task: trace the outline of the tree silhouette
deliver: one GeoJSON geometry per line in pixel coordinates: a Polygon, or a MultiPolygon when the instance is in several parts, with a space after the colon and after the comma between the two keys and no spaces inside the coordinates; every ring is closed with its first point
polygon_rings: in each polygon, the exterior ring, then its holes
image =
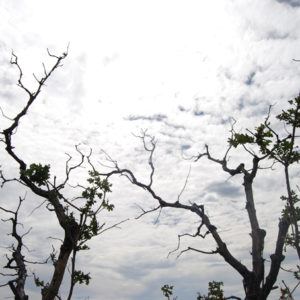
{"type": "MultiPolygon", "coordinates": [[[[205,210],[205,205],[197,203],[184,204],[180,200],[181,191],[176,201],[168,201],[159,196],[153,188],[153,178],[155,171],[153,160],[156,147],[156,139],[145,131],[139,136],[143,144],[144,150],[149,153],[148,162],[151,170],[148,184],[140,181],[130,169],[123,169],[108,155],[107,159],[112,164],[113,170],[105,174],[109,178],[114,175],[119,174],[126,176],[130,182],[148,192],[159,204],[152,210],[143,210],[141,215],[166,208],[183,209],[197,215],[199,219],[199,225],[195,234],[189,236],[205,238],[209,235],[213,237],[216,244],[216,249],[209,251],[189,247],[180,253],[192,250],[204,254],[219,255],[242,276],[244,289],[247,300],[261,300],[266,299],[274,288],[281,265],[284,258],[284,246],[288,244],[299,250],[299,236],[298,223],[300,216],[300,209],[294,205],[299,201],[296,192],[291,189],[290,178],[288,170],[291,165],[299,162],[300,156],[298,147],[296,143],[296,131],[300,125],[300,95],[293,100],[288,101],[290,107],[277,116],[278,121],[282,121],[285,132],[282,136],[272,128],[269,121],[270,111],[263,123],[256,128],[254,132],[249,130],[245,133],[236,133],[234,129],[234,122],[231,129],[231,135],[228,141],[228,147],[223,157],[219,159],[212,156],[209,150],[209,146],[205,144],[205,151],[190,158],[196,162],[205,157],[214,164],[221,166],[222,170],[232,176],[242,176],[242,183],[244,190],[247,210],[251,231],[251,250],[252,268],[250,269],[231,253],[217,228],[211,221],[205,210]],[[287,196],[280,197],[286,202],[286,207],[279,217],[277,238],[274,242],[275,250],[270,256],[271,261],[269,270],[265,269],[264,243],[266,232],[260,225],[256,212],[253,185],[261,164],[265,160],[280,162],[284,167],[287,190],[287,196]],[[246,167],[244,162],[238,163],[236,168],[228,168],[228,161],[229,151],[235,147],[241,147],[250,156],[252,161],[251,166],[246,167]],[[292,224],[292,235],[287,234],[292,224]],[[256,146],[256,152],[247,145],[256,146]]],[[[181,235],[179,239],[177,250],[180,246],[181,235]]]]}
{"type": "MultiPolygon", "coordinates": [[[[98,216],[103,210],[112,211],[115,205],[108,203],[107,194],[111,192],[111,185],[106,178],[101,178],[91,162],[92,150],[87,155],[82,152],[79,145],[75,146],[79,159],[79,163],[73,163],[72,156],[67,153],[68,159],[64,162],[65,168],[65,178],[61,182],[57,182],[56,176],[51,176],[51,170],[50,165],[45,165],[35,162],[29,165],[22,157],[22,150],[14,147],[13,138],[20,126],[20,120],[25,117],[28,111],[41,92],[42,88],[53,73],[60,67],[62,62],[68,56],[68,50],[59,56],[52,54],[48,49],[48,55],[55,61],[49,72],[43,63],[44,75],[39,79],[34,75],[38,85],[34,91],[30,91],[23,83],[23,72],[16,55],[12,52],[11,64],[17,67],[19,72],[18,85],[25,93],[28,98],[26,103],[22,110],[16,114],[14,118],[10,118],[10,126],[1,130],[1,140],[9,157],[19,165],[19,178],[6,178],[2,169],[0,175],[2,185],[17,182],[26,187],[46,202],[46,207],[50,213],[54,213],[64,236],[57,254],[54,248],[49,256],[54,268],[50,282],[44,282],[34,273],[35,284],[40,287],[43,300],[61,299],[59,292],[68,262],[70,261],[70,288],[66,299],[71,299],[75,284],[82,283],[88,284],[91,277],[76,268],[76,259],[78,252],[90,249],[86,242],[118,224],[105,228],[105,223],[99,224],[98,216]],[[70,199],[64,194],[64,190],[67,185],[73,173],[84,165],[89,167],[87,183],[75,186],[74,191],[77,195],[70,199]]],[[[2,286],[9,285],[16,299],[23,300],[29,299],[24,289],[26,279],[28,275],[27,266],[28,262],[22,251],[24,247],[22,236],[18,232],[18,212],[24,199],[20,200],[17,208],[14,212],[1,206],[2,211],[14,215],[10,219],[13,225],[12,230],[12,235],[18,243],[12,246],[12,257],[7,257],[8,261],[6,268],[15,270],[16,274],[1,274],[15,277],[2,286]]]]}

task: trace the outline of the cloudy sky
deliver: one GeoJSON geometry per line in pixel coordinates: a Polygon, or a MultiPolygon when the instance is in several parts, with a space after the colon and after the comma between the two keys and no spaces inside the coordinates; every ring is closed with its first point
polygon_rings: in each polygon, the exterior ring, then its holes
{"type": "MultiPolygon", "coordinates": [[[[69,47],[69,54],[63,65],[51,78],[14,137],[15,150],[29,163],[51,163],[51,174],[63,178],[67,152],[76,159],[75,145],[80,143],[83,151],[93,148],[93,162],[103,171],[105,162],[104,150],[123,167],[132,169],[142,181],[148,182],[150,171],[141,141],[133,136],[145,128],[158,139],[154,162],[156,166],[153,188],[166,201],[176,201],[191,167],[191,173],[181,200],[204,204],[212,221],[236,257],[249,266],[250,239],[241,177],[230,178],[218,167],[204,159],[196,163],[183,159],[182,155],[196,155],[207,142],[213,154],[220,159],[224,154],[232,117],[237,120],[237,130],[254,127],[265,117],[269,104],[275,104],[274,115],[284,106],[287,99],[295,97],[300,91],[300,64],[292,60],[300,58],[300,0],[219,0],[207,1],[151,0],[70,1],[64,0],[0,0],[0,104],[6,115],[13,116],[23,107],[27,96],[15,85],[19,74],[9,63],[12,50],[17,54],[24,73],[24,83],[33,90],[36,83],[31,73],[42,75],[42,61],[49,67],[54,62],[47,55],[46,48],[58,55],[69,47]]],[[[212,280],[224,281],[226,295],[243,295],[241,278],[217,256],[205,256],[190,252],[176,258],[180,250],[167,257],[168,253],[176,248],[178,234],[195,232],[198,220],[192,215],[181,211],[165,210],[157,221],[157,214],[148,215],[138,220],[133,219],[140,213],[137,205],[152,209],[157,204],[145,192],[134,187],[124,178],[114,178],[110,200],[116,205],[116,210],[103,218],[109,225],[129,217],[130,221],[122,225],[122,229],[109,231],[89,243],[92,249],[79,257],[78,264],[86,272],[90,272],[93,279],[89,286],[76,288],[73,299],[120,300],[144,300],[163,299],[160,287],[165,284],[174,285],[179,300],[195,299],[197,291],[206,292],[208,282],[212,280]]],[[[42,201],[28,191],[20,218],[25,230],[32,227],[31,234],[25,240],[31,260],[41,260],[47,256],[57,241],[48,237],[61,237],[61,232],[56,221],[44,207],[34,210],[42,201]]],[[[283,175],[278,165],[275,171],[261,170],[255,182],[255,193],[261,226],[267,230],[265,258],[272,252],[279,214],[283,206],[279,198],[284,192],[283,175]]],[[[0,204],[8,208],[14,208],[19,195],[25,196],[26,189],[12,184],[4,187],[0,192],[0,204]]],[[[215,246],[212,240],[196,240],[185,238],[181,246],[181,251],[190,245],[202,250],[212,250],[215,246]]],[[[1,167],[9,177],[17,173],[16,166],[0,148],[1,167]]],[[[0,262],[4,264],[5,246],[12,242],[5,234],[9,232],[8,223],[2,223],[0,262]]],[[[41,279],[47,280],[51,266],[32,265],[29,270],[39,272],[41,279]]],[[[240,151],[233,151],[229,159],[233,166],[247,160],[240,151]]],[[[39,299],[39,293],[29,278],[27,288],[32,299],[39,299]]],[[[87,168],[79,171],[72,179],[72,183],[84,182],[87,168]]],[[[293,264],[294,252],[287,253],[286,268],[293,264]]],[[[292,173],[295,186],[299,172],[296,168],[292,173]]],[[[0,128],[4,128],[9,122],[1,117],[0,128]]],[[[292,284],[289,276],[283,273],[281,277],[292,284]]],[[[270,299],[278,299],[278,292],[274,292],[270,299]]],[[[2,289],[3,294],[8,295],[8,290],[2,289]]],[[[66,291],[68,281],[61,292],[66,291]]]]}

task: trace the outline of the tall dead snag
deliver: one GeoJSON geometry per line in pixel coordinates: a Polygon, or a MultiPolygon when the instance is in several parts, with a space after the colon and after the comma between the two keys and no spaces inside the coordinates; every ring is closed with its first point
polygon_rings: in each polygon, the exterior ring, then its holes
{"type": "Polygon", "coordinates": [[[104,223],[100,225],[96,216],[103,210],[110,211],[115,207],[107,201],[107,195],[110,191],[111,186],[107,179],[102,179],[99,174],[95,169],[90,159],[92,152],[86,155],[81,151],[79,146],[75,147],[78,155],[80,159],[78,163],[73,163],[70,154],[65,164],[65,178],[62,182],[58,183],[55,175],[51,180],[50,171],[50,165],[42,165],[39,163],[31,163],[29,166],[22,158],[22,150],[14,146],[12,142],[14,135],[20,125],[20,120],[25,117],[30,107],[37,99],[45,83],[56,69],[61,66],[62,61],[67,57],[67,51],[60,56],[53,55],[48,50],[48,54],[55,60],[55,62],[49,72],[44,65],[44,75],[41,79],[35,78],[37,81],[37,88],[33,92],[26,88],[22,82],[23,74],[16,55],[12,54],[11,64],[15,65],[19,71],[18,86],[24,90],[28,97],[28,99],[24,107],[14,118],[10,119],[11,125],[5,129],[1,129],[1,142],[5,144],[5,149],[8,154],[19,166],[19,177],[14,179],[6,179],[2,170],[1,173],[2,184],[7,184],[10,182],[18,182],[30,189],[33,193],[46,201],[49,212],[54,212],[64,235],[57,257],[52,253],[51,257],[54,269],[49,283],[45,283],[35,275],[35,281],[37,285],[43,287],[41,291],[43,300],[52,300],[56,298],[60,298],[59,291],[65,272],[66,268],[71,256],[71,279],[69,293],[66,299],[71,299],[74,287],[76,283],[89,283],[90,276],[75,268],[76,256],[79,251],[89,249],[86,242],[109,228],[104,228],[104,223]],[[64,188],[68,183],[72,172],[84,165],[85,163],[89,169],[87,184],[81,185],[74,187],[74,192],[79,191],[79,195],[71,199],[64,196],[64,188]]]}
{"type": "Polygon", "coordinates": [[[153,190],[152,186],[155,169],[153,162],[153,157],[156,145],[155,139],[144,131],[140,137],[143,143],[145,151],[149,152],[149,163],[151,170],[148,184],[138,180],[131,170],[119,168],[121,167],[107,155],[107,159],[113,164],[113,170],[105,174],[108,178],[116,174],[120,174],[126,176],[131,183],[147,191],[158,203],[157,207],[149,211],[143,211],[142,215],[150,212],[168,207],[187,210],[197,215],[200,220],[200,224],[194,237],[198,236],[205,238],[207,234],[211,234],[217,246],[215,250],[207,251],[196,249],[190,247],[182,252],[189,250],[193,250],[205,254],[218,254],[242,276],[244,289],[247,300],[263,300],[267,298],[274,286],[279,273],[281,264],[284,259],[283,252],[290,224],[293,224],[295,234],[292,238],[294,247],[298,248],[297,225],[300,214],[299,209],[295,207],[295,197],[291,199],[290,192],[288,192],[287,203],[287,208],[279,218],[277,239],[274,241],[275,245],[274,253],[270,256],[271,262],[269,271],[265,270],[264,245],[266,231],[260,227],[256,212],[253,188],[253,183],[258,171],[261,162],[268,159],[282,160],[285,167],[291,164],[299,161],[300,154],[295,143],[296,133],[295,126],[299,127],[300,122],[299,105],[300,98],[299,97],[290,103],[294,108],[282,113],[277,119],[284,121],[285,128],[289,125],[293,125],[292,133],[288,133],[286,137],[281,137],[271,129],[269,121],[269,115],[263,124],[258,127],[254,133],[246,134],[237,134],[232,126],[231,134],[227,151],[222,159],[218,159],[211,156],[208,145],[205,146],[205,151],[192,158],[197,162],[204,157],[216,164],[221,166],[223,170],[231,176],[243,176],[242,184],[244,189],[247,210],[251,231],[252,247],[251,245],[252,269],[247,268],[238,258],[234,257],[205,212],[204,204],[199,204],[195,203],[188,205],[180,202],[180,193],[176,202],[169,202],[163,199],[153,190]],[[252,157],[252,165],[246,168],[244,163],[239,164],[233,169],[228,167],[228,155],[232,147],[242,146],[246,152],[252,157]],[[248,143],[258,146],[257,154],[246,147],[248,143]],[[205,233],[200,233],[204,226],[206,229],[205,233]]]}

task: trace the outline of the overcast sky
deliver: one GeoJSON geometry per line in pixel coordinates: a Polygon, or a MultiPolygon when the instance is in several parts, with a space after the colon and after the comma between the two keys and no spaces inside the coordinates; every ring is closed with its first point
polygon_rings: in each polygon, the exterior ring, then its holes
{"type": "MultiPolygon", "coordinates": [[[[250,265],[250,238],[241,177],[228,178],[221,168],[205,160],[196,163],[182,159],[182,150],[187,155],[196,155],[208,143],[213,154],[219,158],[223,157],[230,128],[231,117],[237,120],[237,130],[252,128],[264,119],[270,104],[275,104],[274,115],[284,106],[287,100],[298,95],[300,88],[300,64],[292,60],[300,58],[300,0],[251,0],[173,1],[115,0],[106,1],[28,0],[0,0],[0,104],[5,114],[11,117],[25,105],[26,95],[16,86],[18,72],[9,62],[12,50],[17,54],[24,73],[24,83],[34,89],[35,83],[32,73],[43,75],[42,61],[49,67],[53,62],[47,55],[46,48],[58,55],[69,47],[69,54],[62,67],[52,76],[28,114],[22,121],[14,140],[16,151],[29,163],[51,163],[51,174],[62,178],[65,166],[66,152],[76,157],[74,146],[80,143],[83,151],[93,148],[93,162],[102,170],[105,159],[102,148],[122,167],[131,168],[142,181],[148,182],[150,171],[141,141],[132,135],[144,128],[158,140],[154,161],[156,168],[153,188],[165,201],[176,201],[191,166],[189,181],[181,198],[183,202],[203,203],[210,217],[234,255],[245,264],[250,265]]],[[[122,229],[109,231],[90,242],[91,250],[79,256],[78,264],[86,272],[90,272],[93,279],[88,287],[83,286],[75,288],[74,299],[117,300],[144,300],[163,299],[160,289],[163,284],[174,285],[179,300],[195,299],[197,291],[206,292],[210,280],[225,281],[225,295],[243,296],[241,277],[218,256],[209,256],[188,252],[176,259],[179,250],[167,258],[168,253],[177,247],[177,235],[187,232],[194,233],[197,227],[197,219],[189,213],[165,209],[156,223],[157,214],[148,215],[138,220],[133,219],[140,213],[137,204],[149,209],[157,204],[145,192],[134,187],[124,178],[114,178],[110,199],[116,206],[115,211],[103,217],[110,225],[130,216],[130,221],[122,225],[122,229]]],[[[255,194],[261,226],[267,230],[265,258],[273,251],[278,219],[282,206],[280,197],[284,192],[283,175],[278,165],[275,171],[261,170],[255,182],[255,194]]],[[[48,237],[62,237],[56,219],[43,207],[32,212],[42,201],[27,191],[26,203],[21,213],[24,230],[33,227],[25,242],[30,252],[29,257],[36,260],[46,258],[56,241],[48,237]]],[[[0,192],[0,205],[14,209],[19,195],[24,196],[27,189],[14,185],[6,185],[0,192]]],[[[184,239],[180,249],[184,250],[189,245],[205,250],[213,250],[215,246],[212,240],[184,239]]],[[[2,168],[7,176],[13,176],[18,171],[1,146],[0,155],[2,168]]],[[[51,266],[32,265],[29,270],[39,272],[41,279],[47,280],[51,266]]],[[[233,167],[246,159],[240,151],[233,151],[229,159],[233,167]]],[[[6,223],[1,225],[1,248],[12,242],[4,233],[10,230],[6,223]]],[[[39,292],[29,278],[27,288],[32,299],[40,299],[39,292]]],[[[87,169],[83,169],[71,179],[73,183],[84,182],[87,169]]],[[[286,267],[293,264],[294,254],[292,250],[287,254],[286,267]]],[[[300,172],[296,168],[292,173],[294,187],[300,172]]],[[[0,248],[2,266],[6,249],[0,248]]],[[[0,128],[10,123],[1,117],[0,128]]],[[[273,293],[270,299],[279,299],[278,291],[273,293]]],[[[282,274],[286,281],[291,283],[289,275],[282,274]]],[[[69,285],[67,281],[62,291],[69,285]]]]}

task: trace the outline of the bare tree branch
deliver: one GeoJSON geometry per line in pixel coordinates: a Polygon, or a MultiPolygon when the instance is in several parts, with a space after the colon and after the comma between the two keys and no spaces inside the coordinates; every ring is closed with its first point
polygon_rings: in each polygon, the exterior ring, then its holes
{"type": "MultiPolygon", "coordinates": [[[[162,209],[160,205],[152,209],[146,210],[144,210],[141,206],[137,206],[142,210],[143,213],[142,213],[135,218],[135,219],[139,219],[146,214],[151,213],[157,210],[160,210],[161,212],[161,208],[162,209]]],[[[159,217],[158,215],[158,217],[157,220],[159,217]]],[[[159,214],[160,216],[160,213],[159,214]]]]}
{"type": "Polygon", "coordinates": [[[178,254],[177,258],[181,256],[184,253],[191,250],[192,251],[199,252],[199,253],[212,255],[213,254],[217,254],[219,253],[218,250],[205,251],[193,248],[194,247],[188,247],[187,249],[183,250],[178,254]]]}
{"type": "Polygon", "coordinates": [[[190,174],[191,170],[191,166],[190,165],[189,169],[185,182],[182,188],[182,189],[178,195],[177,200],[178,203],[180,200],[180,198],[184,191],[186,187],[190,174]]]}
{"type": "MultiPolygon", "coordinates": [[[[178,243],[176,249],[173,250],[169,252],[168,256],[175,252],[180,249],[181,238],[185,236],[193,237],[194,238],[198,236],[199,236],[204,239],[210,232],[211,231],[206,231],[205,234],[201,234],[200,231],[204,224],[203,221],[202,221],[198,227],[196,233],[194,234],[185,233],[180,235],[178,235],[178,243]]],[[[204,211],[204,207],[200,209],[203,209],[204,211]]]]}
{"type": "Polygon", "coordinates": [[[111,229],[115,228],[119,228],[118,226],[125,222],[129,221],[129,218],[125,219],[115,224],[104,229],[100,231],[99,230],[99,235],[111,229]]]}
{"type": "Polygon", "coordinates": [[[13,215],[13,217],[9,219],[12,223],[12,231],[11,235],[14,237],[17,242],[16,248],[13,244],[11,247],[12,251],[12,257],[8,258],[8,262],[4,268],[16,270],[16,274],[12,275],[6,275],[9,276],[13,276],[17,278],[8,281],[4,286],[8,285],[13,293],[16,299],[23,300],[28,300],[28,297],[25,292],[25,284],[27,277],[27,269],[22,251],[23,246],[24,246],[23,242],[23,238],[30,230],[22,235],[19,234],[17,228],[18,224],[18,216],[19,210],[25,198],[19,197],[19,202],[16,211],[13,211],[0,207],[1,210],[5,212],[13,215]]]}
{"type": "MultiPolygon", "coordinates": [[[[111,176],[118,174],[121,175],[126,175],[132,184],[136,185],[150,193],[153,198],[158,201],[160,207],[162,208],[166,207],[184,209],[196,214],[201,220],[212,235],[218,247],[216,251],[233,267],[245,278],[251,277],[251,272],[241,262],[234,258],[221,238],[217,231],[217,228],[213,225],[211,223],[208,216],[204,213],[203,205],[199,205],[195,203],[189,205],[183,204],[177,201],[175,202],[168,202],[164,200],[153,191],[152,187],[152,183],[151,179],[149,184],[145,184],[139,181],[131,171],[127,169],[123,169],[119,168],[118,164],[109,158],[110,162],[114,164],[114,169],[110,172],[100,174],[108,178],[111,176]]],[[[208,146],[206,146],[206,153],[202,154],[210,157],[210,159],[221,164],[226,170],[231,171],[226,165],[226,160],[222,161],[216,160],[211,157],[208,151],[208,146]]],[[[143,141],[144,149],[146,144],[145,139],[150,139],[150,144],[154,139],[150,136],[145,134],[140,137],[143,141]]],[[[149,152],[149,160],[152,159],[155,148],[153,145],[145,150],[149,152]]],[[[155,169],[152,164],[151,171],[152,177],[155,169]]],[[[236,170],[231,170],[234,172],[236,170]]]]}
{"type": "MultiPolygon", "coordinates": [[[[77,252],[89,248],[84,244],[92,238],[110,229],[115,228],[126,220],[120,222],[105,229],[103,223],[100,227],[96,216],[104,209],[109,211],[113,209],[113,205],[109,204],[106,195],[110,190],[110,185],[108,181],[100,176],[93,166],[90,159],[92,152],[91,150],[86,156],[77,144],[75,147],[76,152],[80,159],[77,163],[72,164],[72,157],[69,153],[65,165],[65,177],[61,183],[57,183],[56,176],[50,180],[50,165],[32,164],[28,167],[27,163],[23,160],[21,155],[16,152],[12,142],[12,138],[18,128],[21,118],[25,117],[30,108],[36,100],[46,82],[53,73],[58,67],[62,66],[62,62],[68,54],[68,50],[61,55],[52,54],[47,48],[48,55],[55,60],[54,64],[49,71],[43,63],[43,69],[44,75],[40,78],[34,77],[37,82],[37,86],[34,91],[30,91],[23,83],[23,73],[18,61],[18,57],[12,52],[11,64],[15,65],[19,71],[18,84],[27,94],[28,99],[23,108],[11,121],[10,126],[0,132],[2,142],[5,143],[5,149],[7,153],[19,166],[19,178],[13,179],[6,179],[1,171],[0,178],[3,184],[10,181],[16,181],[21,183],[32,191],[35,195],[39,196],[44,200],[41,205],[45,202],[47,210],[55,213],[58,222],[64,234],[57,255],[53,252],[50,254],[54,269],[49,283],[41,282],[35,275],[35,279],[38,286],[42,287],[42,300],[53,300],[57,298],[62,299],[59,295],[59,291],[70,256],[73,253],[72,265],[75,269],[75,260],[77,252]],[[88,186],[76,185],[81,195],[70,199],[64,195],[63,190],[68,183],[72,173],[82,167],[85,162],[93,171],[89,171],[88,186]],[[80,200],[79,205],[75,205],[73,200],[80,200]]],[[[74,285],[77,281],[73,277],[68,298],[71,297],[74,285]]],[[[78,273],[79,278],[84,273],[78,273]]]]}

